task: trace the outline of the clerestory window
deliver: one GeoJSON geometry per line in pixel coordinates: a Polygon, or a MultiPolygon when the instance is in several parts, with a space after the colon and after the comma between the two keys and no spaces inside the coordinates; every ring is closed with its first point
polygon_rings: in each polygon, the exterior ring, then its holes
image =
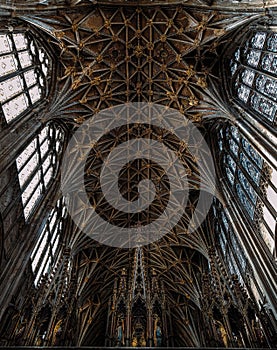
{"type": "Polygon", "coordinates": [[[236,49],[230,62],[230,72],[232,94],[235,99],[243,108],[248,110],[253,115],[257,116],[261,119],[270,124],[276,124],[277,102],[277,33],[263,30],[256,30],[251,32],[246,41],[243,41],[242,45],[236,49]]]}
{"type": "Polygon", "coordinates": [[[61,233],[63,229],[64,221],[65,216],[66,218],[66,210],[64,202],[62,198],[56,203],[56,205],[50,213],[47,219],[44,223],[41,233],[36,245],[33,250],[31,256],[31,264],[35,279],[34,280],[35,287],[40,282],[41,277],[48,273],[53,269],[57,262],[59,257],[59,249],[61,238],[61,233]]]}
{"type": "Polygon", "coordinates": [[[263,294],[260,286],[250,266],[250,263],[245,253],[244,249],[240,240],[238,237],[238,233],[235,228],[225,210],[220,202],[216,199],[214,199],[213,206],[213,212],[215,220],[215,225],[216,239],[223,261],[225,261],[228,272],[233,275],[237,275],[239,281],[242,285],[246,285],[250,286],[251,290],[255,297],[257,301],[261,300],[263,294]]]}
{"type": "Polygon", "coordinates": [[[272,254],[276,253],[275,235],[276,229],[276,220],[277,214],[276,210],[277,194],[277,175],[276,166],[267,164],[263,157],[238,130],[235,126],[230,125],[221,129],[218,134],[219,140],[219,147],[221,154],[221,166],[223,170],[226,181],[232,197],[236,197],[240,206],[245,213],[247,218],[256,225],[258,231],[272,254]]]}
{"type": "Polygon", "coordinates": [[[214,199],[213,208],[214,215],[215,219],[215,227],[219,245],[221,250],[223,259],[226,263],[227,268],[229,269],[229,273],[237,275],[241,283],[244,283],[243,276],[245,276],[248,262],[243,249],[231,224],[227,215],[224,210],[223,206],[221,204],[218,200],[214,199]]]}
{"type": "Polygon", "coordinates": [[[48,125],[41,130],[41,131],[27,146],[23,152],[17,157],[16,162],[18,173],[18,177],[21,190],[21,195],[25,219],[27,220],[31,214],[36,204],[40,198],[46,191],[49,186],[57,168],[59,155],[60,155],[64,138],[64,134],[62,129],[55,125],[48,125]]]}
{"type": "Polygon", "coordinates": [[[49,56],[38,41],[29,33],[17,32],[0,33],[0,104],[3,115],[5,119],[6,123],[10,123],[30,110],[38,104],[46,95],[50,77],[51,65],[51,60],[49,56]]]}

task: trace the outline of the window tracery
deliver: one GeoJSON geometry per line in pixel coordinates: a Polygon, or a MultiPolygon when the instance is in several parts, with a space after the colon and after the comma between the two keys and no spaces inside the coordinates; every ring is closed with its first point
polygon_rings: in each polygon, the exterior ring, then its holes
{"type": "Polygon", "coordinates": [[[228,126],[218,133],[219,139],[219,145],[222,161],[221,165],[225,175],[229,189],[232,194],[236,193],[239,201],[248,218],[255,226],[269,249],[271,253],[276,253],[275,241],[276,223],[277,182],[277,172],[273,165],[269,166],[262,156],[249,142],[239,131],[235,126],[228,126]]]}
{"type": "Polygon", "coordinates": [[[252,220],[254,219],[254,215],[257,202],[257,194],[253,186],[260,186],[260,176],[263,164],[263,161],[261,157],[253,148],[246,139],[241,137],[235,127],[231,126],[226,131],[226,137],[225,142],[226,152],[223,157],[223,161],[225,166],[226,175],[230,186],[237,194],[240,201],[243,206],[252,220]]]}
{"type": "Polygon", "coordinates": [[[252,113],[268,123],[272,124],[276,124],[277,103],[276,105],[277,97],[277,34],[273,32],[258,29],[251,32],[247,39],[242,44],[234,53],[230,61],[230,74],[232,90],[232,95],[235,96],[237,102],[244,107],[248,107],[252,113]]]}
{"type": "Polygon", "coordinates": [[[240,282],[245,284],[244,277],[246,274],[248,262],[243,249],[231,224],[220,202],[215,199],[213,206],[214,215],[216,219],[216,230],[218,238],[218,242],[222,253],[223,258],[228,268],[230,273],[238,276],[240,282]]]}
{"type": "Polygon", "coordinates": [[[225,262],[230,274],[237,276],[240,283],[250,288],[257,302],[263,300],[263,294],[261,286],[254,273],[249,260],[245,253],[245,249],[240,241],[238,233],[221,203],[216,199],[214,199],[213,210],[215,218],[216,237],[221,253],[222,257],[225,262]]]}
{"type": "Polygon", "coordinates": [[[32,252],[31,257],[31,264],[33,273],[35,277],[34,282],[36,287],[42,276],[50,272],[50,269],[54,267],[57,262],[59,256],[58,251],[58,247],[60,246],[61,234],[63,229],[64,219],[66,216],[66,211],[64,202],[62,197],[56,204],[56,205],[50,213],[45,223],[41,233],[38,241],[32,252]]]}
{"type": "Polygon", "coordinates": [[[50,78],[49,74],[51,70],[51,61],[50,57],[38,41],[29,33],[17,32],[0,33],[0,102],[2,111],[6,122],[9,123],[21,116],[24,112],[29,110],[34,106],[46,95],[48,82],[50,78]]]}
{"type": "Polygon", "coordinates": [[[62,144],[64,139],[64,135],[62,129],[53,125],[48,125],[41,130],[41,131],[29,144],[21,154],[17,157],[16,162],[18,173],[18,177],[21,190],[21,195],[25,219],[28,219],[37,202],[50,184],[51,180],[55,174],[55,172],[58,162],[58,158],[62,148],[62,144]]]}

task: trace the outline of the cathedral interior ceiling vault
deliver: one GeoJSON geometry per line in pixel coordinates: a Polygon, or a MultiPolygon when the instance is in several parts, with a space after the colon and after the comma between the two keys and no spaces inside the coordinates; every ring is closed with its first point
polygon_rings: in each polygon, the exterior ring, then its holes
{"type": "MultiPolygon", "coordinates": [[[[230,34],[236,29],[261,17],[263,13],[234,13],[182,5],[160,6],[120,6],[88,5],[79,7],[78,11],[72,7],[50,11],[18,12],[17,17],[44,32],[49,43],[54,49],[60,64],[60,73],[57,80],[58,87],[51,99],[50,106],[42,117],[43,121],[62,119],[71,126],[81,125],[87,118],[105,108],[126,102],[143,101],[159,103],[176,109],[200,125],[202,121],[223,117],[230,117],[214,87],[217,79],[213,74],[213,69],[220,56],[221,44],[230,42],[230,34]]],[[[180,225],[178,237],[174,232],[150,248],[151,265],[164,276],[167,287],[192,298],[194,303],[198,304],[198,297],[196,289],[192,284],[194,271],[184,263],[191,261],[189,249],[195,249],[207,257],[209,243],[201,230],[190,237],[184,233],[184,226],[180,225]],[[180,250],[178,246],[189,247],[188,251],[180,250]]],[[[89,278],[95,286],[90,285],[90,293],[92,287],[99,291],[99,282],[103,293],[107,292],[106,285],[112,284],[114,276],[129,259],[129,253],[119,251],[113,252],[108,248],[99,247],[88,254],[96,254],[98,258],[86,256],[86,245],[91,246],[79,232],[79,240],[75,234],[70,244],[75,251],[85,255],[78,272],[84,270],[84,284],[89,278]]],[[[79,287],[85,293],[84,285],[79,287]]]]}
{"type": "Polygon", "coordinates": [[[60,90],[66,89],[66,93],[59,94],[51,104],[51,110],[43,117],[47,120],[58,117],[74,124],[80,124],[93,113],[114,105],[127,102],[140,101],[154,102],[174,108],[185,114],[196,123],[204,119],[217,118],[221,115],[228,116],[220,97],[213,91],[212,70],[220,55],[221,44],[230,40],[230,34],[236,29],[252,21],[261,17],[264,13],[244,14],[194,8],[182,6],[164,6],[138,7],[122,6],[114,7],[100,6],[80,6],[78,12],[69,9],[50,12],[40,12],[25,14],[18,14],[19,18],[37,27],[48,35],[48,41],[54,46],[62,68],[59,78],[60,90]]]}
{"type": "MultiPolygon", "coordinates": [[[[210,9],[205,5],[208,1],[198,1],[199,9],[185,1],[182,5],[176,5],[177,1],[167,1],[168,6],[108,6],[112,1],[99,1],[97,5],[79,6],[79,10],[68,7],[49,11],[18,11],[14,17],[26,22],[42,31],[58,57],[59,66],[58,87],[49,98],[51,102],[41,118],[44,123],[50,120],[62,120],[72,127],[77,127],[94,114],[105,108],[127,102],[147,101],[165,105],[176,109],[198,124],[218,118],[232,118],[214,87],[219,82],[214,73],[214,68],[220,58],[222,46],[232,40],[231,34],[236,30],[264,16],[264,12],[243,13],[210,9]]],[[[199,253],[208,258],[210,244],[204,232],[200,229],[192,235],[187,235],[181,223],[176,230],[147,248],[145,254],[149,266],[157,271],[162,278],[171,305],[186,305],[190,302],[199,307],[199,297],[195,274],[202,267],[194,263],[194,255],[199,253]]],[[[119,272],[132,261],[132,252],[118,249],[111,249],[92,242],[80,232],[72,231],[66,240],[77,257],[74,264],[79,277],[78,286],[79,302],[84,301],[84,308],[93,291],[101,294],[101,304],[108,303],[115,276],[119,277],[119,272]]],[[[184,309],[177,307],[173,313],[177,318],[185,318],[184,309]]],[[[91,302],[95,307],[95,312],[100,314],[106,311],[97,307],[100,302],[97,298],[91,302]]],[[[76,6],[82,1],[75,1],[76,6]]],[[[94,327],[102,327],[100,323],[94,327]]]]}

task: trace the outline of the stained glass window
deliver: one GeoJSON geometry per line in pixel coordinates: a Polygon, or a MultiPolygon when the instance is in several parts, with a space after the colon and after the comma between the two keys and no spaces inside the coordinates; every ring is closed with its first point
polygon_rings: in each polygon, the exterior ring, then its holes
{"type": "Polygon", "coordinates": [[[277,206],[276,208],[277,200],[277,169],[271,169],[270,178],[267,185],[266,194],[265,198],[263,202],[263,217],[260,223],[260,227],[262,236],[268,248],[272,254],[276,257],[276,235],[277,227],[276,223],[277,215],[277,206]]]}
{"type": "Polygon", "coordinates": [[[272,123],[276,122],[277,104],[276,105],[277,97],[277,34],[272,32],[253,30],[247,40],[243,42],[241,47],[236,49],[230,62],[230,75],[232,83],[232,94],[235,95],[237,102],[248,109],[254,114],[259,116],[265,121],[272,123]]]}
{"type": "Polygon", "coordinates": [[[277,175],[276,164],[269,166],[264,160],[261,154],[251,145],[247,139],[240,134],[238,128],[229,125],[218,132],[219,141],[224,145],[221,149],[222,168],[230,191],[233,197],[235,193],[240,205],[248,218],[252,223],[257,222],[259,227],[254,228],[260,235],[272,254],[276,254],[275,236],[276,228],[276,220],[277,214],[276,210],[277,196],[277,175]],[[266,187],[266,191],[261,188],[266,187]]]}
{"type": "Polygon", "coordinates": [[[55,207],[51,212],[45,223],[39,238],[36,245],[33,250],[31,256],[31,264],[33,272],[35,277],[34,281],[35,287],[37,285],[43,275],[50,272],[50,269],[54,267],[57,261],[58,257],[58,247],[59,245],[64,222],[64,218],[66,214],[65,206],[62,198],[57,203],[55,207]]]}
{"type": "Polygon", "coordinates": [[[227,216],[221,203],[216,199],[214,199],[213,206],[216,223],[216,233],[223,258],[230,273],[238,275],[239,280],[243,283],[243,277],[245,273],[247,265],[247,259],[245,255],[242,247],[238,239],[235,231],[227,216]]]}
{"type": "Polygon", "coordinates": [[[51,61],[49,56],[41,46],[39,42],[32,37],[29,33],[20,33],[10,32],[0,34],[0,103],[3,114],[7,123],[11,122],[30,109],[44,97],[46,93],[47,80],[50,79],[49,74],[51,67],[51,61]]]}
{"type": "Polygon", "coordinates": [[[25,219],[28,219],[36,203],[45,191],[54,175],[57,164],[57,157],[60,151],[63,140],[63,133],[60,128],[52,126],[46,126],[41,131],[30,143],[21,154],[17,157],[16,162],[18,171],[19,185],[20,183],[22,201],[25,219]]]}
{"type": "Polygon", "coordinates": [[[257,200],[257,194],[251,182],[253,178],[256,185],[259,186],[260,180],[260,175],[263,164],[262,158],[254,149],[245,138],[241,136],[237,128],[233,126],[230,126],[225,129],[225,137],[222,137],[222,141],[225,145],[225,149],[221,151],[224,155],[223,160],[223,168],[230,186],[237,195],[240,201],[250,218],[253,219],[257,200]]]}

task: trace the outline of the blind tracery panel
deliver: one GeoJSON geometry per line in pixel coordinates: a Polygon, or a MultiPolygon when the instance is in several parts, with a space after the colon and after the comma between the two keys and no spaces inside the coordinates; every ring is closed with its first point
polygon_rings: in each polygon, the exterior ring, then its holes
{"type": "Polygon", "coordinates": [[[58,158],[61,151],[64,138],[64,133],[59,127],[51,125],[51,126],[48,125],[42,129],[40,133],[34,138],[21,154],[17,157],[16,162],[17,165],[19,182],[21,190],[21,195],[25,219],[28,219],[36,203],[48,187],[57,167],[58,158]]]}
{"type": "Polygon", "coordinates": [[[0,101],[3,114],[7,123],[9,123],[20,116],[26,111],[30,109],[47,94],[46,93],[51,67],[51,61],[49,56],[45,50],[41,47],[40,43],[36,40],[28,33],[17,33],[13,32],[3,33],[0,32],[0,101]]]}
{"type": "Polygon", "coordinates": [[[235,52],[230,63],[230,70],[232,86],[232,93],[240,104],[245,107],[249,107],[253,114],[257,115],[267,122],[271,124],[276,122],[277,103],[277,33],[262,31],[253,31],[248,39],[235,52]]]}

